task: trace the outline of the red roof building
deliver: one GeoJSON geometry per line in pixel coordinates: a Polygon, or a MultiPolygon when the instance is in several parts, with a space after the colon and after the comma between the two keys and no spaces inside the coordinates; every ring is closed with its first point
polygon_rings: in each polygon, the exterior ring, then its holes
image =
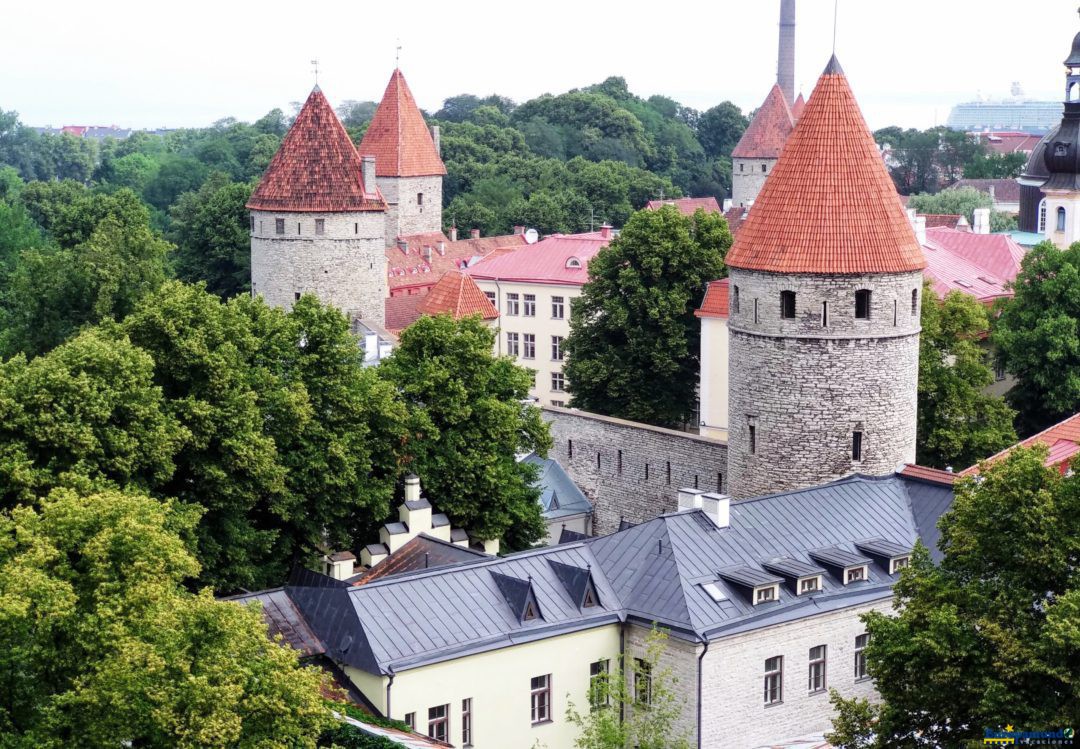
{"type": "Polygon", "coordinates": [[[312,91],[247,204],[248,209],[275,212],[329,212],[386,211],[386,206],[375,184],[364,186],[362,175],[362,162],[345,129],[317,85],[312,91]]]}
{"type": "Polygon", "coordinates": [[[922,245],[927,264],[924,275],[931,282],[935,292],[941,297],[954,290],[971,295],[987,305],[1000,298],[1012,298],[1013,292],[1008,287],[1019,271],[1026,251],[1007,234],[980,234],[944,228],[927,229],[927,241],[922,245]]]}
{"type": "Polygon", "coordinates": [[[699,318],[710,318],[727,319],[729,315],[729,302],[730,286],[729,279],[725,278],[708,283],[704,299],[701,305],[695,312],[695,316],[699,318]]]}
{"type": "Polygon", "coordinates": [[[469,268],[467,273],[475,279],[580,286],[588,280],[587,265],[597,253],[611,241],[612,236],[608,228],[596,232],[570,235],[554,234],[532,245],[507,254],[497,254],[469,268]]]}
{"type": "Polygon", "coordinates": [[[802,93],[800,93],[794,102],[791,108],[792,117],[796,121],[800,118],[805,107],[805,100],[802,93]]]}
{"type": "MultiPolygon", "coordinates": [[[[1077,414],[1021,442],[988,458],[984,463],[993,463],[1000,460],[1018,447],[1030,447],[1036,444],[1044,444],[1050,449],[1045,463],[1046,467],[1056,467],[1063,475],[1069,468],[1071,460],[1080,450],[1080,414],[1077,414]]],[[[974,465],[961,472],[961,476],[975,475],[979,473],[980,465],[974,465]]]]}
{"type": "Polygon", "coordinates": [[[395,69],[379,105],[359,146],[359,153],[376,157],[376,176],[381,177],[407,177],[443,175],[447,173],[431,135],[413,96],[400,70],[395,69]]]}
{"type": "Polygon", "coordinates": [[[464,270],[473,260],[484,258],[497,251],[513,251],[526,245],[527,241],[524,233],[450,241],[441,231],[400,237],[394,245],[386,249],[389,287],[391,297],[424,294],[441,279],[447,271],[464,270]]]}
{"type": "Polygon", "coordinates": [[[962,225],[966,225],[966,220],[962,222],[963,216],[959,214],[916,214],[921,217],[926,219],[926,229],[937,228],[943,228],[956,229],[962,225]]]}
{"type": "Polygon", "coordinates": [[[833,57],[814,90],[773,171],[737,235],[725,261],[729,267],[783,273],[834,274],[891,273],[923,269],[927,262],[842,69],[833,57]]]}
{"type": "Polygon", "coordinates": [[[700,198],[687,198],[656,200],[649,201],[645,208],[649,210],[656,210],[665,205],[675,206],[683,216],[692,217],[699,208],[708,213],[722,213],[721,208],[715,197],[710,197],[700,198]]]}
{"type": "Polygon", "coordinates": [[[953,472],[922,466],[915,464],[905,464],[899,472],[900,475],[905,477],[928,482],[951,486],[956,482],[957,475],[953,472]]]}
{"type": "Polygon", "coordinates": [[[794,120],[790,109],[779,86],[775,84],[758,110],[732,153],[732,157],[737,159],[778,158],[786,142],[794,127],[794,120]]]}
{"type": "Polygon", "coordinates": [[[445,273],[426,294],[390,297],[386,301],[386,328],[395,335],[424,315],[450,314],[455,320],[478,314],[485,322],[497,319],[499,314],[491,302],[468,275],[456,270],[445,273]]]}

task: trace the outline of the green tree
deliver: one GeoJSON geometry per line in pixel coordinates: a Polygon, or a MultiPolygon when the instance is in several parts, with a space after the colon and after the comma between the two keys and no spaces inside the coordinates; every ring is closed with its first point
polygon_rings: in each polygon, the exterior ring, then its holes
{"type": "Polygon", "coordinates": [[[589,266],[589,279],[572,306],[570,335],[566,342],[568,360],[565,369],[574,406],[617,417],[669,426],[684,423],[692,414],[698,377],[700,326],[693,313],[703,297],[708,282],[725,276],[723,260],[732,240],[724,217],[699,211],[689,219],[670,206],[657,211],[638,211],[617,238],[595,256],[589,266]]]}
{"type": "Polygon", "coordinates": [[[962,215],[972,224],[974,220],[974,210],[978,208],[992,208],[993,202],[989,195],[971,187],[965,187],[945,190],[935,194],[922,193],[911,195],[907,206],[923,214],[941,214],[962,215]]]}
{"type": "Polygon", "coordinates": [[[729,102],[724,102],[703,112],[697,122],[697,137],[709,158],[728,157],[749,125],[749,121],[737,106],[729,102]]]}
{"type": "Polygon", "coordinates": [[[971,179],[1014,179],[1020,175],[1026,163],[1028,156],[1023,153],[1016,153],[1002,154],[989,153],[977,155],[963,166],[963,177],[971,179]]]}
{"type": "Polygon", "coordinates": [[[1080,477],[1063,475],[1044,464],[1048,448],[1016,449],[997,463],[982,466],[980,479],[959,480],[952,509],[940,519],[942,562],[936,566],[921,545],[895,587],[894,615],[872,612],[863,616],[871,640],[866,652],[869,671],[881,696],[880,706],[871,708],[857,700],[838,700],[843,734],[857,746],[890,747],[957,746],[981,736],[983,728],[1021,726],[1026,730],[1057,729],[1080,721],[1080,579],[1075,561],[1080,555],[1080,477]]]}
{"type": "Polygon", "coordinates": [[[949,466],[964,468],[1016,442],[1012,421],[1015,414],[1000,397],[985,394],[984,389],[994,382],[993,372],[986,361],[986,353],[981,344],[988,334],[990,323],[987,309],[971,296],[953,290],[943,299],[938,298],[930,285],[926,283],[923,290],[919,367],[917,460],[919,464],[942,468],[949,466]]]}
{"type": "Polygon", "coordinates": [[[1030,434],[1080,410],[1080,243],[1060,251],[1050,242],[1043,242],[1029,251],[1013,284],[1015,296],[1003,308],[991,335],[1002,363],[1018,380],[1005,397],[1018,414],[1018,426],[1021,434],[1030,434]]]}
{"type": "Polygon", "coordinates": [[[208,290],[225,298],[250,291],[250,250],[249,213],[246,206],[253,188],[251,184],[231,182],[225,175],[218,174],[210,178],[195,192],[182,194],[169,212],[172,220],[169,237],[178,247],[173,255],[177,278],[192,283],[205,282],[208,290]]]}
{"type": "Polygon", "coordinates": [[[43,234],[21,203],[0,199],[0,281],[5,281],[6,274],[11,271],[16,264],[19,252],[25,250],[42,248],[45,244],[43,234]]]}
{"type": "Polygon", "coordinates": [[[566,718],[579,732],[574,744],[577,749],[625,749],[632,746],[641,749],[689,749],[690,743],[687,732],[679,726],[684,705],[677,690],[677,680],[670,668],[662,664],[667,637],[663,631],[654,628],[646,640],[642,658],[632,658],[628,655],[609,672],[598,677],[590,685],[589,704],[584,713],[570,700],[567,705],[566,718]]]}
{"type": "Polygon", "coordinates": [[[493,356],[494,332],[474,317],[457,321],[445,315],[421,318],[402,333],[398,347],[378,372],[400,391],[409,409],[411,439],[407,447],[411,469],[419,475],[433,504],[458,524],[486,539],[502,539],[512,549],[525,548],[544,534],[535,467],[518,461],[516,455],[535,451],[544,456],[552,444],[548,429],[537,407],[523,404],[533,380],[529,370],[516,366],[509,358],[493,356]]]}
{"type": "Polygon", "coordinates": [[[317,669],[299,667],[296,651],[271,641],[258,611],[214,599],[209,592],[190,593],[183,586],[198,574],[199,566],[183,540],[191,535],[198,514],[189,508],[139,495],[110,491],[80,495],[72,490],[56,490],[35,509],[23,506],[0,515],[0,737],[6,747],[231,747],[313,747],[319,734],[332,720],[319,692],[325,679],[317,669]]]}

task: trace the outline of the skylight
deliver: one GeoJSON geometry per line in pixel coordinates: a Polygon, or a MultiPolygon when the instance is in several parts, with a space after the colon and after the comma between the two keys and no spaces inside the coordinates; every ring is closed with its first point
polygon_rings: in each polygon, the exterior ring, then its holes
{"type": "Polygon", "coordinates": [[[709,594],[712,599],[716,602],[721,602],[727,600],[727,598],[725,594],[715,582],[711,582],[707,583],[703,583],[701,586],[705,592],[709,594]]]}

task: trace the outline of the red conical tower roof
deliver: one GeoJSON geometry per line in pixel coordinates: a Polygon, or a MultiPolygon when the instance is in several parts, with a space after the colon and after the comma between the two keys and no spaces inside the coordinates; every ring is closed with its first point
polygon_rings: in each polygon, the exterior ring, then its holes
{"type": "Polygon", "coordinates": [[[801,116],[805,107],[805,101],[802,93],[800,93],[791,107],[792,118],[797,122],[801,116]]]}
{"type": "Polygon", "coordinates": [[[320,89],[316,86],[312,91],[267,169],[247,205],[252,210],[291,212],[329,212],[385,210],[386,206],[373,184],[364,189],[361,160],[350,138],[320,89]]]}
{"type": "Polygon", "coordinates": [[[734,158],[778,158],[794,126],[794,119],[782,91],[775,83],[762,105],[758,110],[732,153],[734,158]]]}
{"type": "Polygon", "coordinates": [[[437,151],[424,119],[400,70],[395,69],[380,103],[359,147],[359,153],[363,155],[374,155],[376,159],[376,175],[382,177],[401,177],[446,175],[446,169],[437,151]]]}
{"type": "Polygon", "coordinates": [[[744,222],[725,260],[729,267],[783,273],[848,274],[920,271],[927,263],[872,136],[862,116],[845,76],[834,56],[819,81],[780,158],[744,222]]]}

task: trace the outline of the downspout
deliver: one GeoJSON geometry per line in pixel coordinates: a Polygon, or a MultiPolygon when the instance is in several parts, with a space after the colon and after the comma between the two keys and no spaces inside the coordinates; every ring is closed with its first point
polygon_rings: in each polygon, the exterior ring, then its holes
{"type": "MultiPolygon", "coordinates": [[[[620,628],[619,657],[619,663],[620,673],[624,681],[626,677],[625,662],[625,630],[627,625],[624,620],[620,628]]],[[[625,701],[620,701],[620,723],[625,722],[625,710],[626,708],[625,701]]],[[[623,688],[626,687],[624,682],[623,688]]]]}
{"type": "Polygon", "coordinates": [[[697,722],[697,743],[698,749],[702,749],[703,745],[702,729],[703,721],[702,688],[703,678],[703,660],[709,648],[709,641],[705,640],[704,647],[698,658],[698,672],[697,705],[698,709],[697,722]]]}
{"type": "Polygon", "coordinates": [[[392,668],[389,668],[388,673],[389,679],[386,687],[385,716],[388,719],[392,719],[391,706],[391,689],[394,681],[395,675],[392,668]]]}
{"type": "Polygon", "coordinates": [[[496,287],[496,301],[495,306],[498,313],[496,333],[496,339],[497,355],[502,356],[502,339],[501,334],[502,308],[501,287],[498,276],[494,280],[496,287]]]}

